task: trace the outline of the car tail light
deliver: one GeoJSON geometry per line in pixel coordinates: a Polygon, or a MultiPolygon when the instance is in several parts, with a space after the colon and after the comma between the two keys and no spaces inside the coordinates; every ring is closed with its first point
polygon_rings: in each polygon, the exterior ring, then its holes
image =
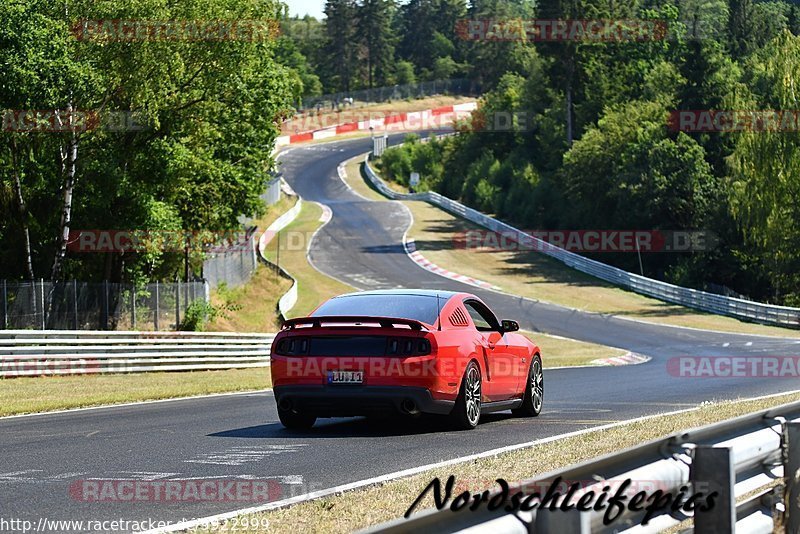
{"type": "Polygon", "coordinates": [[[276,353],[283,355],[303,355],[308,353],[309,349],[309,341],[307,337],[291,337],[289,338],[285,338],[279,341],[276,348],[276,353]]]}
{"type": "Polygon", "coordinates": [[[393,356],[427,355],[431,353],[431,344],[429,340],[425,338],[399,337],[389,337],[387,343],[386,356],[393,356]]]}

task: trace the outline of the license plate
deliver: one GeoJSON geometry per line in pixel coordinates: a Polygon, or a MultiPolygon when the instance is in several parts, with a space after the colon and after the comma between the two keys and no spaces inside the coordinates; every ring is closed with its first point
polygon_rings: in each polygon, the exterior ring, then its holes
{"type": "Polygon", "coordinates": [[[362,384],[364,379],[364,371],[328,371],[328,384],[362,384]]]}

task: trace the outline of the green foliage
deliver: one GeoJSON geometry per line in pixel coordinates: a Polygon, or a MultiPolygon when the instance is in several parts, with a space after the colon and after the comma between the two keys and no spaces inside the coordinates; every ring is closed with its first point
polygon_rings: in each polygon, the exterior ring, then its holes
{"type": "MultiPolygon", "coordinates": [[[[238,216],[262,210],[260,197],[273,164],[270,152],[278,132],[277,119],[288,114],[303,89],[302,62],[288,67],[275,60],[279,47],[274,39],[202,40],[77,40],[70,27],[77,20],[114,19],[175,20],[278,19],[281,5],[273,0],[201,0],[166,5],[158,0],[91,2],[75,0],[53,4],[31,0],[0,4],[0,99],[7,108],[25,110],[77,110],[101,113],[133,113],[141,129],[117,131],[100,128],[72,133],[32,132],[4,133],[0,139],[0,190],[14,190],[14,209],[0,213],[0,245],[15,252],[0,267],[0,277],[27,277],[25,236],[29,236],[34,276],[49,276],[63,231],[92,229],[160,231],[239,230],[238,216]],[[60,217],[67,205],[65,189],[72,193],[72,221],[68,226],[60,217]],[[75,159],[63,159],[75,146],[75,159]]],[[[153,249],[132,253],[69,255],[59,276],[91,280],[173,279],[182,269],[183,253],[153,249]]],[[[192,257],[193,271],[198,272],[202,256],[192,257]]],[[[297,54],[285,53],[283,59],[290,64],[297,54]]]]}
{"type": "MultiPolygon", "coordinates": [[[[730,194],[731,211],[745,236],[746,242],[757,251],[763,262],[763,267],[769,274],[775,293],[797,301],[800,291],[800,258],[797,253],[800,248],[800,144],[799,131],[781,131],[774,129],[740,133],[730,160],[732,175],[730,194]]],[[[800,98],[795,89],[800,71],[800,38],[785,32],[755,55],[748,64],[748,85],[755,90],[752,94],[740,93],[735,105],[744,106],[739,109],[795,110],[800,108],[800,98]]]]}
{"type": "Polygon", "coordinates": [[[204,300],[194,300],[186,309],[180,324],[178,330],[183,331],[193,331],[200,332],[204,331],[208,323],[213,322],[217,317],[226,318],[231,318],[227,313],[238,311],[240,307],[229,302],[221,305],[214,305],[204,300]]]}

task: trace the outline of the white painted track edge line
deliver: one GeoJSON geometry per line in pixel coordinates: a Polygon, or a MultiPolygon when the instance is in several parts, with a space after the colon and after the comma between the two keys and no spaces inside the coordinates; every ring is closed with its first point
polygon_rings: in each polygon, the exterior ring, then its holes
{"type": "MultiPolygon", "coordinates": [[[[493,449],[483,452],[407,469],[325,489],[257,506],[190,520],[166,527],[146,531],[142,534],[163,534],[191,529],[214,523],[220,523],[235,517],[267,511],[353,490],[415,475],[430,470],[494,456],[551,442],[627,425],[651,419],[696,411],[700,409],[699,405],[694,407],[668,412],[663,412],[615,422],[523,443],[493,449]]],[[[780,396],[800,393],[800,389],[750,398],[739,398],[730,402],[758,401],[780,396]]]]}
{"type": "Polygon", "coordinates": [[[330,218],[322,224],[313,232],[308,244],[306,251],[306,260],[309,265],[319,273],[322,275],[337,281],[356,290],[361,290],[350,283],[330,274],[324,272],[318,267],[314,263],[311,258],[311,249],[314,241],[320,231],[332,221],[334,217],[334,213],[330,206],[314,201],[309,201],[319,206],[324,211],[325,208],[329,209],[331,214],[330,218]]]}

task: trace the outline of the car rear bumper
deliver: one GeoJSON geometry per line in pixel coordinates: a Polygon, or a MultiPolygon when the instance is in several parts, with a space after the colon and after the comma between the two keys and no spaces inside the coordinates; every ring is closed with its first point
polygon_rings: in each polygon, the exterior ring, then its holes
{"type": "Polygon", "coordinates": [[[279,409],[292,409],[322,417],[339,417],[382,414],[396,412],[408,412],[407,407],[410,400],[418,412],[434,414],[449,414],[453,409],[454,401],[434,399],[430,391],[425,388],[397,386],[360,386],[339,385],[335,386],[280,386],[273,389],[279,409]]]}

